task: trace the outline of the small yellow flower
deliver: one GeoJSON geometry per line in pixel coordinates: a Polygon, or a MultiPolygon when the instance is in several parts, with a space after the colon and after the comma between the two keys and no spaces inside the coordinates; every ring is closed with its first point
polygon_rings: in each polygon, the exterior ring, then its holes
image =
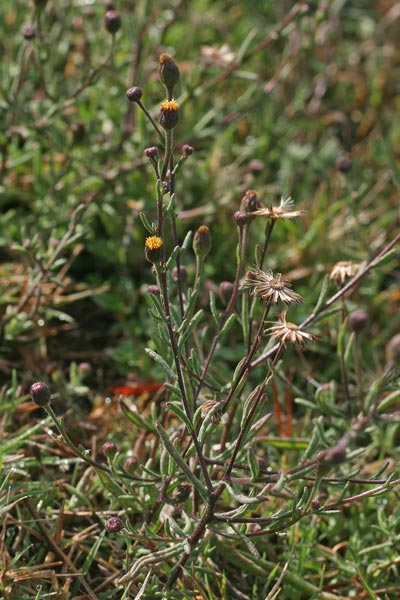
{"type": "Polygon", "coordinates": [[[159,117],[159,121],[163,128],[167,130],[175,128],[179,120],[179,106],[177,102],[173,99],[161,102],[159,117]]]}
{"type": "Polygon", "coordinates": [[[145,253],[146,257],[150,262],[154,263],[159,261],[162,259],[163,249],[163,241],[161,237],[157,236],[151,236],[146,239],[145,244],[145,253]]]}

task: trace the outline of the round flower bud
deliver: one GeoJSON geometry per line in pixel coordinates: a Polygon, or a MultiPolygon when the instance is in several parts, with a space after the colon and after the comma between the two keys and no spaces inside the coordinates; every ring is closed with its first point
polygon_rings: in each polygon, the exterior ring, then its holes
{"type": "Polygon", "coordinates": [[[343,444],[339,444],[333,447],[326,450],[325,457],[325,461],[329,463],[333,463],[338,464],[343,463],[346,459],[346,449],[343,444]]]}
{"type": "Polygon", "coordinates": [[[31,385],[30,391],[30,395],[33,402],[37,405],[41,407],[47,406],[50,402],[51,398],[51,394],[49,389],[47,385],[43,382],[37,382],[31,385]]]}
{"type": "Polygon", "coordinates": [[[108,518],[106,522],[105,523],[105,527],[106,531],[110,533],[114,533],[118,532],[122,530],[124,526],[124,523],[121,518],[117,516],[113,516],[113,517],[108,518]]]}
{"type": "Polygon", "coordinates": [[[172,97],[173,90],[174,86],[179,82],[180,72],[178,67],[171,57],[167,54],[162,54],[159,59],[159,76],[161,81],[166,88],[169,96],[172,97]]]}
{"type": "Polygon", "coordinates": [[[263,161],[258,159],[253,159],[249,162],[248,167],[248,169],[251,174],[256,175],[257,175],[263,171],[265,167],[265,165],[263,161]]]}
{"type": "Polygon", "coordinates": [[[196,257],[203,259],[207,256],[211,249],[212,245],[212,240],[211,235],[207,226],[203,225],[197,229],[194,235],[193,242],[193,249],[196,257]]]}
{"type": "Polygon", "coordinates": [[[225,305],[227,305],[228,304],[233,292],[234,288],[234,287],[233,283],[226,281],[224,281],[220,283],[219,288],[219,293],[221,298],[225,305]]]}
{"type": "Polygon", "coordinates": [[[253,190],[248,190],[245,194],[241,201],[241,208],[240,206],[241,211],[249,212],[253,212],[257,210],[258,208],[258,200],[256,192],[253,190]]]}
{"type": "Polygon", "coordinates": [[[187,144],[184,144],[182,148],[182,151],[185,158],[187,158],[193,154],[194,150],[195,149],[191,146],[187,144]]]}
{"type": "Polygon", "coordinates": [[[317,499],[313,499],[311,503],[311,506],[312,510],[319,510],[321,507],[321,502],[317,499]]]}
{"type": "Polygon", "coordinates": [[[145,253],[147,260],[153,264],[162,260],[163,256],[163,243],[162,239],[158,236],[151,236],[146,239],[145,246],[145,253]]]}
{"type": "Polygon", "coordinates": [[[117,448],[115,444],[111,441],[108,441],[104,443],[102,447],[102,454],[108,458],[113,458],[117,452],[117,448]]]}
{"type": "Polygon", "coordinates": [[[146,156],[151,159],[156,159],[158,156],[159,152],[157,147],[149,147],[144,150],[145,157],[146,156]]]}
{"type": "Polygon", "coordinates": [[[154,284],[150,284],[149,286],[148,284],[147,292],[154,295],[159,296],[160,294],[160,289],[158,285],[154,284]]]}
{"type": "Polygon", "coordinates": [[[133,474],[137,468],[138,464],[138,458],[135,456],[131,456],[126,459],[123,466],[124,470],[131,474],[133,474]]]}
{"type": "Polygon", "coordinates": [[[183,286],[186,282],[188,277],[187,269],[183,266],[181,265],[179,270],[179,272],[177,267],[173,268],[171,273],[173,280],[177,282],[178,281],[178,277],[180,277],[180,281],[183,286]]]}
{"type": "Polygon", "coordinates": [[[335,164],[336,168],[342,172],[346,172],[349,171],[352,165],[351,160],[346,156],[341,156],[336,159],[336,160],[335,164]]]}
{"type": "Polygon", "coordinates": [[[23,36],[25,40],[30,40],[35,38],[36,34],[36,30],[31,26],[27,26],[23,28],[22,33],[23,36]]]}
{"type": "Polygon", "coordinates": [[[121,28],[121,17],[119,12],[114,10],[109,10],[105,13],[104,24],[106,29],[109,33],[114,34],[121,28]]]}
{"type": "Polygon", "coordinates": [[[349,331],[356,333],[361,333],[367,327],[369,319],[367,314],[363,310],[358,310],[353,312],[348,315],[347,324],[349,331]]]}
{"type": "Polygon", "coordinates": [[[175,128],[179,121],[179,107],[177,102],[173,99],[163,102],[160,107],[159,120],[162,127],[167,130],[170,130],[175,128]]]}
{"type": "Polygon", "coordinates": [[[238,211],[236,211],[233,216],[233,219],[236,224],[240,227],[242,227],[248,223],[250,218],[248,213],[242,210],[238,211]]]}
{"type": "Polygon", "coordinates": [[[391,339],[386,346],[386,357],[388,362],[392,364],[397,364],[400,360],[400,334],[396,334],[395,336],[391,338],[391,339]]]}
{"type": "Polygon", "coordinates": [[[134,86],[134,87],[129,88],[126,93],[126,95],[129,101],[134,102],[139,102],[143,94],[142,88],[138,86],[134,86]]]}

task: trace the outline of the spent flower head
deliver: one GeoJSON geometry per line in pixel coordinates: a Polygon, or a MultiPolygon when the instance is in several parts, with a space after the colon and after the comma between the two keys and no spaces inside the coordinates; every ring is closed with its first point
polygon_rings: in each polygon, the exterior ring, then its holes
{"type": "Polygon", "coordinates": [[[355,276],[358,272],[360,268],[360,264],[349,261],[339,261],[333,267],[329,276],[329,279],[343,285],[346,279],[350,279],[355,276]]]}
{"type": "Polygon", "coordinates": [[[278,322],[272,326],[266,329],[264,333],[270,335],[272,339],[285,345],[289,343],[295,346],[304,347],[307,341],[315,341],[318,339],[314,335],[301,330],[296,324],[286,321],[286,311],[282,311],[278,322]]]}
{"type": "Polygon", "coordinates": [[[282,196],[279,206],[274,206],[270,205],[257,210],[252,212],[252,216],[266,216],[272,219],[293,219],[297,217],[305,214],[305,211],[298,210],[294,210],[294,202],[291,197],[284,199],[282,196]]]}
{"type": "Polygon", "coordinates": [[[177,102],[173,99],[161,102],[159,117],[159,121],[162,127],[167,130],[170,130],[175,128],[179,121],[179,106],[177,102]]]}
{"type": "Polygon", "coordinates": [[[248,273],[245,282],[246,287],[252,288],[252,295],[258,296],[263,300],[272,304],[276,304],[280,301],[287,305],[293,303],[298,303],[303,301],[302,297],[291,289],[291,284],[283,279],[279,272],[275,276],[271,270],[264,271],[257,267],[256,267],[248,273]]]}

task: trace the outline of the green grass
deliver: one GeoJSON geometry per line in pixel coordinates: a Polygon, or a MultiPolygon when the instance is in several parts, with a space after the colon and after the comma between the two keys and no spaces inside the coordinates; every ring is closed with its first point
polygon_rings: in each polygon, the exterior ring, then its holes
{"type": "Polygon", "coordinates": [[[103,2],[1,2],[0,181],[0,595],[7,600],[58,598],[242,600],[370,598],[392,600],[400,596],[399,548],[399,340],[398,243],[399,227],[399,81],[398,14],[390,2],[307,2],[235,2],[119,2],[123,28],[113,36],[105,30],[103,2]],[[176,90],[181,119],[175,131],[175,165],[187,143],[196,151],[182,163],[174,181],[175,195],[163,194],[144,150],[157,144],[163,167],[163,145],[138,105],[127,102],[125,90],[140,84],[145,106],[155,118],[166,95],[157,75],[159,54],[170,53],[182,72],[176,90]],[[317,337],[303,348],[274,346],[265,330],[276,324],[282,304],[266,313],[244,286],[246,272],[259,263],[267,233],[272,232],[264,266],[282,274],[305,301],[288,309],[287,321],[306,324],[304,331],[317,337]],[[233,219],[247,190],[254,190],[265,209],[290,196],[304,215],[292,220],[260,218],[251,218],[247,244],[233,219]],[[348,290],[328,277],[339,260],[360,263],[360,278],[348,290]],[[155,276],[143,250],[146,237],[161,232],[166,251],[155,276]],[[191,238],[202,224],[210,228],[213,248],[203,261],[193,254],[191,238]],[[28,390],[35,381],[46,381],[52,393],[51,408],[33,405],[28,390]],[[221,281],[233,282],[239,269],[237,299],[228,310],[220,292],[221,281]],[[181,306],[175,274],[177,246],[187,277],[181,306]],[[359,335],[349,330],[348,315],[363,310],[369,321],[359,335]],[[121,517],[124,529],[113,533],[105,524],[111,515],[121,517]],[[260,340],[244,370],[240,361],[249,355],[259,325],[260,340]],[[105,441],[115,442],[117,454],[103,455],[105,441]],[[156,196],[165,208],[162,230],[156,196]],[[162,296],[147,291],[154,284],[161,286],[162,296]]]}

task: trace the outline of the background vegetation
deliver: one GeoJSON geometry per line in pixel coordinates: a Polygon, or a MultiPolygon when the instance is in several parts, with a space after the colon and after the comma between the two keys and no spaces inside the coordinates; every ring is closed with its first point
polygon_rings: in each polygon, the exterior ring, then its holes
{"type": "MultiPolygon", "coordinates": [[[[126,100],[125,89],[140,84],[148,111],[155,116],[164,97],[157,73],[159,55],[164,51],[174,56],[182,74],[176,91],[182,117],[176,130],[178,157],[185,143],[196,149],[175,178],[179,240],[202,224],[210,227],[214,246],[206,262],[200,306],[211,323],[209,291],[215,291],[217,312],[224,306],[218,292],[221,281],[234,281],[236,266],[237,227],[231,219],[247,189],[254,189],[265,207],[291,195],[304,217],[278,224],[273,233],[267,267],[283,273],[305,300],[293,317],[299,323],[312,313],[322,292],[325,300],[341,287],[327,278],[338,260],[366,264],[399,235],[400,64],[397,37],[400,15],[397,3],[383,0],[315,2],[129,1],[114,3],[121,16],[122,28],[112,36],[104,27],[105,2],[2,0],[0,7],[1,93],[0,116],[0,261],[1,378],[0,591],[5,598],[140,598],[158,598],[396,598],[400,596],[398,478],[399,443],[398,378],[399,286],[398,255],[394,249],[314,325],[319,341],[304,352],[286,351],[266,406],[271,417],[257,439],[256,456],[262,468],[284,473],[345,438],[349,442],[345,460],[327,467],[318,489],[304,477],[275,497],[273,511],[292,511],[280,529],[256,536],[259,525],[239,524],[229,538],[212,532],[200,542],[195,557],[173,589],[161,591],[174,565],[168,557],[147,576],[146,568],[132,581],[119,583],[136,559],[145,558],[170,536],[159,502],[161,448],[153,442],[155,420],[172,435],[178,425],[165,408],[164,371],[144,349],[156,347],[147,286],[155,282],[143,250],[146,233],[139,216],[143,210],[151,223],[156,217],[154,174],[143,150],[159,142],[143,113],[126,100]],[[35,380],[47,381],[53,393],[52,406],[63,419],[73,443],[91,451],[91,456],[112,470],[109,479],[77,458],[57,435],[45,411],[30,402],[29,387],[35,380]],[[155,478],[135,496],[135,484],[118,476],[127,458],[136,463],[135,476],[155,478]],[[360,336],[351,336],[344,317],[355,309],[366,312],[369,324],[360,336]],[[115,514],[123,517],[125,529],[118,533],[106,532],[104,522],[115,514]],[[351,417],[370,414],[361,434],[350,438],[351,417]],[[100,449],[105,441],[115,442],[119,455],[105,458],[100,449]],[[307,517],[297,521],[295,511],[307,506],[307,517]],[[121,394],[130,414],[130,421],[117,401],[121,394]],[[352,405],[343,397],[347,375],[352,405]],[[372,413],[360,404],[360,390],[372,413]]],[[[235,327],[217,352],[217,379],[227,381],[242,353],[235,327]]],[[[265,223],[257,221],[251,227],[248,268],[254,264],[255,245],[263,243],[265,223]]],[[[185,480],[179,477],[169,493],[176,505],[190,510],[192,499],[185,497],[185,480]]],[[[249,518],[271,516],[269,504],[247,512],[249,518]]],[[[192,253],[183,258],[191,282],[196,269],[192,253]]],[[[225,510],[232,510],[238,498],[225,498],[225,510]]],[[[168,518],[184,527],[172,510],[168,518]]],[[[251,382],[256,385],[261,376],[255,371],[251,382]]]]}

